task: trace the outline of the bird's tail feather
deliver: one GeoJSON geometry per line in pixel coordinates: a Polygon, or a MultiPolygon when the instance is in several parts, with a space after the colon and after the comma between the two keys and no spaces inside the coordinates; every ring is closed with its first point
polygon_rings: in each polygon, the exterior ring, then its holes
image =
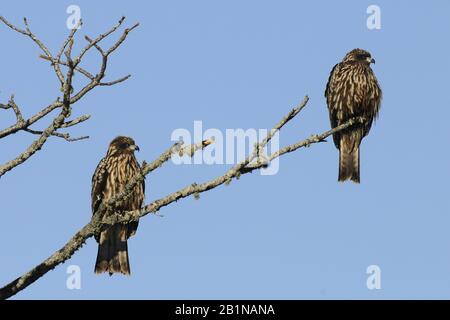
{"type": "Polygon", "coordinates": [[[95,266],[95,273],[99,274],[107,271],[111,276],[114,273],[121,273],[126,275],[130,275],[130,270],[127,246],[127,226],[119,224],[111,227],[107,230],[102,232],[100,235],[97,258],[95,266]]]}
{"type": "Polygon", "coordinates": [[[347,180],[350,180],[356,183],[360,183],[360,166],[359,155],[360,157],[359,141],[348,141],[353,138],[351,136],[343,135],[340,142],[339,157],[339,175],[338,179],[341,183],[347,180]]]}

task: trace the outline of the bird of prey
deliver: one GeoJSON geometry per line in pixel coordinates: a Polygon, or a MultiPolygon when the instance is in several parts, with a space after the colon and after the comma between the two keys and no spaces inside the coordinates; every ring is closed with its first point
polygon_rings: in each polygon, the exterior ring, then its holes
{"type": "Polygon", "coordinates": [[[364,124],[357,124],[345,130],[334,134],[333,137],[336,148],[339,149],[339,174],[338,181],[342,181],[350,180],[356,183],[360,183],[360,144],[363,138],[369,133],[373,120],[377,117],[380,107],[382,96],[382,92],[377,80],[370,66],[370,64],[375,62],[370,53],[361,49],[353,49],[345,55],[342,61],[334,66],[330,74],[326,88],[325,93],[332,129],[355,117],[364,117],[366,120],[364,124]]]}
{"type": "MultiPolygon", "coordinates": [[[[92,189],[91,193],[93,214],[97,211],[101,203],[107,201],[121,192],[133,176],[137,175],[141,172],[141,168],[134,155],[135,150],[139,151],[139,147],[135,143],[133,139],[128,137],[120,136],[114,139],[110,144],[106,155],[99,163],[92,178],[92,189]]],[[[136,233],[138,222],[132,222],[127,224],[117,224],[112,226],[96,235],[96,239],[99,244],[97,258],[95,266],[95,273],[100,273],[107,272],[111,275],[114,273],[130,274],[130,269],[127,244],[127,239],[136,233]]],[[[145,185],[144,181],[135,186],[131,193],[122,203],[113,209],[117,212],[123,212],[141,208],[144,199],[145,185]]]]}

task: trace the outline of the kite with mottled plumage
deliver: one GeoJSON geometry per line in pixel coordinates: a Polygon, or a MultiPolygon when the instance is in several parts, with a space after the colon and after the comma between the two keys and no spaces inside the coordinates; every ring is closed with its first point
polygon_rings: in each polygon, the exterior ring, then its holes
{"type": "MultiPolygon", "coordinates": [[[[134,155],[135,150],[140,150],[132,138],[119,136],[110,143],[106,156],[99,163],[92,178],[92,210],[93,214],[97,211],[101,203],[110,199],[123,191],[130,179],[141,172],[141,168],[134,155]]],[[[130,274],[130,267],[129,263],[127,242],[128,238],[135,234],[138,226],[138,222],[132,222],[127,224],[117,224],[112,226],[96,235],[96,239],[99,244],[97,258],[95,266],[95,273],[100,273],[107,272],[111,275],[114,273],[130,274]]],[[[118,206],[114,208],[116,212],[124,212],[139,209],[144,201],[145,183],[143,182],[136,185],[129,196],[118,206]]]]}
{"type": "Polygon", "coordinates": [[[370,66],[370,64],[375,62],[370,53],[361,49],[355,49],[346,54],[341,62],[335,65],[330,74],[325,93],[332,129],[355,117],[364,117],[366,120],[364,124],[357,124],[345,130],[334,134],[333,137],[336,148],[339,149],[339,175],[338,180],[343,181],[350,180],[357,183],[360,183],[360,144],[362,140],[369,132],[374,119],[377,117],[380,107],[382,96],[382,92],[377,80],[370,66]]]}

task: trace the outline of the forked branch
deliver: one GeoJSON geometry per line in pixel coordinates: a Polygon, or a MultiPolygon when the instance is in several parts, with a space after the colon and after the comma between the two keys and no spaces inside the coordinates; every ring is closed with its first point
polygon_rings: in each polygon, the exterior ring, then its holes
{"type": "Polygon", "coordinates": [[[0,130],[0,139],[21,131],[39,136],[28,147],[13,159],[0,165],[0,178],[6,173],[26,161],[44,146],[50,136],[62,138],[67,141],[72,142],[87,139],[87,136],[72,138],[69,133],[59,132],[60,129],[72,127],[89,119],[90,115],[84,115],[72,120],[68,120],[72,113],[72,106],[86,95],[90,91],[99,86],[111,86],[129,79],[130,75],[107,82],[100,81],[105,77],[109,55],[115,51],[125,40],[130,31],[134,30],[138,24],[126,29],[119,38],[108,50],[104,51],[98,43],[115,32],[124,22],[125,17],[121,18],[117,24],[107,31],[88,43],[77,56],[73,57],[72,50],[77,30],[82,24],[81,19],[74,29],[73,28],[54,57],[46,45],[31,31],[28,21],[24,17],[24,27],[20,28],[12,24],[4,17],[0,16],[0,21],[12,30],[28,37],[40,48],[43,53],[40,57],[50,62],[60,83],[62,94],[52,103],[27,119],[23,117],[21,109],[12,96],[7,104],[0,104],[0,109],[12,109],[16,117],[16,122],[8,127],[0,130]],[[102,61],[99,72],[95,75],[79,66],[86,53],[94,47],[102,54],[102,61]],[[89,83],[80,89],[77,93],[73,94],[72,78],[77,71],[89,79],[89,83]],[[45,129],[36,129],[31,126],[39,121],[48,118],[48,123],[45,129]],[[49,114],[56,110],[60,111],[51,119],[49,114]],[[66,67],[67,71],[63,73],[61,66],[66,67]],[[65,60],[61,60],[64,54],[65,60]]]}

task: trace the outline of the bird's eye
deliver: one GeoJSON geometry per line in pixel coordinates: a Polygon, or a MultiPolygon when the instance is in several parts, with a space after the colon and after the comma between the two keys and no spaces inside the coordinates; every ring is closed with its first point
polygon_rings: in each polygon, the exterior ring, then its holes
{"type": "Polygon", "coordinates": [[[358,54],[357,57],[358,60],[365,60],[371,56],[367,54],[358,54]]]}
{"type": "Polygon", "coordinates": [[[123,143],[122,145],[121,143],[121,148],[124,149],[128,148],[130,146],[129,143],[123,143]]]}

